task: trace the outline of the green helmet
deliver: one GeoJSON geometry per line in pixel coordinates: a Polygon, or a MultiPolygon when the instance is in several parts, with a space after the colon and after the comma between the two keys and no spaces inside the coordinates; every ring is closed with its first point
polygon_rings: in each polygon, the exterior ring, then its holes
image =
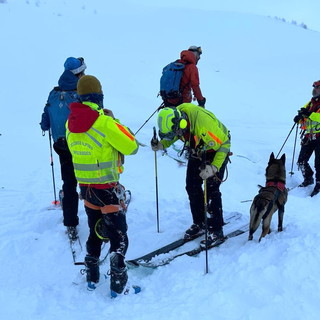
{"type": "Polygon", "coordinates": [[[158,119],[159,135],[161,139],[172,140],[179,133],[178,131],[187,127],[187,122],[184,115],[176,108],[164,107],[166,108],[161,109],[161,110],[158,115],[158,119]]]}

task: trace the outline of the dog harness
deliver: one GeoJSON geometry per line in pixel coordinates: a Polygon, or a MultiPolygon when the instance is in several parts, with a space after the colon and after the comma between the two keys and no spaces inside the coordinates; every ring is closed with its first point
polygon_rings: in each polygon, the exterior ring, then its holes
{"type": "Polygon", "coordinates": [[[269,187],[275,187],[276,189],[275,193],[273,198],[269,203],[266,211],[262,218],[263,219],[265,219],[269,214],[274,203],[276,203],[278,207],[280,210],[284,210],[284,205],[281,205],[278,200],[280,193],[284,192],[285,190],[285,183],[284,183],[280,181],[270,181],[266,183],[266,187],[260,189],[260,193],[262,190],[266,191],[266,188],[269,187]]]}

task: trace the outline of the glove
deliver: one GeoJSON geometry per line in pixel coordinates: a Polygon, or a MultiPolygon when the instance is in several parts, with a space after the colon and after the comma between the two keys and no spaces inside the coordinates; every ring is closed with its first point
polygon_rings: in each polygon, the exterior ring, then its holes
{"type": "Polygon", "coordinates": [[[308,118],[311,114],[312,112],[309,111],[305,109],[306,110],[302,110],[302,113],[301,113],[304,118],[308,118]]]}
{"type": "Polygon", "coordinates": [[[207,98],[203,98],[203,100],[196,100],[198,101],[198,105],[202,107],[205,107],[206,99],[207,98]]]}
{"type": "Polygon", "coordinates": [[[164,150],[164,147],[161,142],[157,139],[152,138],[151,141],[151,147],[153,151],[164,150]]]}
{"type": "Polygon", "coordinates": [[[203,180],[205,180],[215,175],[215,173],[219,170],[213,165],[206,165],[204,169],[201,169],[201,171],[199,175],[203,180]]]}
{"type": "Polygon", "coordinates": [[[293,120],[296,124],[297,123],[304,118],[303,117],[301,114],[299,114],[295,116],[293,120]]]}

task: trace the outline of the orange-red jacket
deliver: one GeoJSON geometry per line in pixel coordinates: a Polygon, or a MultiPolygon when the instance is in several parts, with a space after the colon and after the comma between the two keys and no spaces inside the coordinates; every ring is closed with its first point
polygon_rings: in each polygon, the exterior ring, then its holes
{"type": "Polygon", "coordinates": [[[192,51],[185,50],[181,52],[179,62],[185,64],[185,68],[182,76],[180,85],[180,89],[182,96],[182,101],[168,100],[174,105],[178,105],[181,103],[188,103],[192,102],[192,94],[191,89],[193,92],[194,97],[198,100],[203,100],[204,98],[201,91],[200,87],[199,74],[198,69],[196,65],[196,57],[192,51]]]}

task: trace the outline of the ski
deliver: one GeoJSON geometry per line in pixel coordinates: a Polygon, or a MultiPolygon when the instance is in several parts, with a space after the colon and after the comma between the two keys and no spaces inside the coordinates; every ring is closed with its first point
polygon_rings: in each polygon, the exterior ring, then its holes
{"type": "Polygon", "coordinates": [[[79,236],[78,236],[74,239],[73,239],[68,236],[69,242],[69,244],[73,260],[74,264],[77,264],[77,259],[80,255],[82,252],[82,245],[79,236]]]}
{"type": "MultiPolygon", "coordinates": [[[[195,237],[190,239],[187,239],[181,238],[170,243],[162,247],[142,256],[135,259],[129,260],[126,261],[127,264],[133,266],[138,266],[142,264],[140,263],[147,263],[153,258],[161,254],[169,253],[169,252],[178,248],[189,242],[194,240],[198,238],[204,234],[204,232],[203,232],[195,237]]],[[[225,219],[225,224],[228,224],[233,221],[236,220],[240,219],[242,215],[240,215],[242,214],[237,212],[226,218],[225,219]]]]}
{"type": "Polygon", "coordinates": [[[125,195],[125,198],[124,202],[126,207],[125,210],[125,212],[127,212],[129,204],[130,204],[131,200],[131,192],[130,190],[126,190],[124,191],[125,195]]]}
{"type": "MultiPolygon", "coordinates": [[[[155,268],[169,264],[169,263],[177,258],[185,255],[190,256],[195,256],[202,252],[206,250],[206,248],[199,245],[197,248],[179,253],[174,254],[168,257],[165,257],[161,259],[153,261],[146,262],[142,261],[137,261],[135,265],[133,266],[140,266],[150,268],[155,268]]],[[[226,235],[224,240],[219,242],[217,242],[213,245],[207,248],[209,250],[213,248],[218,247],[226,241],[227,239],[239,236],[239,235],[243,234],[248,231],[248,225],[246,225],[238,229],[232,231],[226,235]]]]}

